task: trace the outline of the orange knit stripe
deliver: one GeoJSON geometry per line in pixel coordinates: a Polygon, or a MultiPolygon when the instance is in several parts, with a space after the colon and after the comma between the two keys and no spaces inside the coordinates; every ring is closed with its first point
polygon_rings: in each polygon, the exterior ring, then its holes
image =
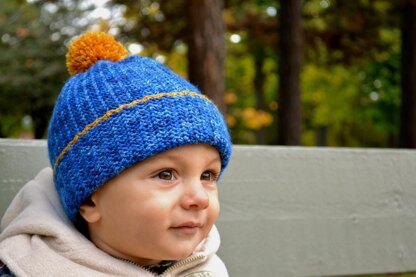
{"type": "Polygon", "coordinates": [[[122,111],[123,109],[132,107],[138,104],[147,102],[152,99],[158,99],[164,97],[184,96],[188,95],[201,98],[211,102],[206,96],[195,92],[182,91],[180,92],[170,92],[144,96],[143,98],[135,100],[129,103],[121,105],[118,108],[107,111],[104,115],[98,118],[93,122],[87,125],[81,132],[77,133],[72,141],[68,143],[66,147],[62,151],[56,160],[54,164],[53,172],[55,172],[56,168],[63,157],[70,149],[72,145],[76,144],[79,138],[85,135],[92,129],[98,125],[101,122],[109,119],[109,117],[122,111]]]}

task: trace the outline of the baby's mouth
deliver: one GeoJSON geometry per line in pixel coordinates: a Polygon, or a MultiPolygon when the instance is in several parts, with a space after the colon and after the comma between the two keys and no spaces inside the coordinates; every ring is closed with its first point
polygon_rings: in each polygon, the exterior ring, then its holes
{"type": "Polygon", "coordinates": [[[203,226],[201,223],[197,222],[185,222],[178,225],[171,227],[171,229],[185,234],[194,234],[198,232],[201,228],[203,226]]]}

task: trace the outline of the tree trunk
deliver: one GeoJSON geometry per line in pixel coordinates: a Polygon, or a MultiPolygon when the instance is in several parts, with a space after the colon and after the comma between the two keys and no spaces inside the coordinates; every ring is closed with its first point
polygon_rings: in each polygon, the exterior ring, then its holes
{"type": "Polygon", "coordinates": [[[224,114],[225,106],[223,100],[225,87],[224,82],[224,70],[225,42],[224,37],[225,29],[222,14],[223,0],[186,0],[187,18],[187,24],[188,36],[187,40],[188,48],[188,68],[190,81],[203,91],[218,107],[224,114]]]}
{"type": "Polygon", "coordinates": [[[301,132],[301,114],[300,91],[300,74],[303,58],[303,43],[302,20],[301,16],[302,4],[302,0],[280,0],[280,9],[279,56],[279,95],[278,102],[279,106],[278,111],[278,144],[285,145],[299,145],[301,132]]]}
{"type": "Polygon", "coordinates": [[[401,35],[402,35],[401,60],[402,95],[401,114],[399,146],[403,148],[416,148],[416,79],[415,75],[416,71],[416,0],[406,0],[402,10],[401,35]]]}
{"type": "MultiPolygon", "coordinates": [[[[263,45],[254,44],[252,47],[254,55],[254,62],[255,70],[254,83],[256,103],[256,110],[265,110],[264,88],[265,76],[263,72],[263,68],[265,60],[265,53],[263,45]]],[[[256,144],[266,144],[265,129],[262,127],[256,131],[256,144]]]]}
{"type": "Polygon", "coordinates": [[[328,126],[322,125],[318,125],[315,130],[316,130],[316,146],[321,146],[319,147],[327,146],[327,140],[328,126]]]}

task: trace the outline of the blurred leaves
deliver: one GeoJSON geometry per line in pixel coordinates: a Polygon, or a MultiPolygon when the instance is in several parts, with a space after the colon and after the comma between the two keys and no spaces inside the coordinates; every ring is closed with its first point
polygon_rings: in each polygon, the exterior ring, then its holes
{"type": "MultiPolygon", "coordinates": [[[[400,105],[400,58],[399,3],[386,0],[347,1],[333,0],[305,0],[303,8],[305,39],[305,56],[301,82],[303,118],[302,143],[306,145],[317,145],[323,136],[326,145],[341,146],[397,147],[399,109],[400,105]]],[[[0,63],[0,137],[16,136],[21,127],[22,117],[27,114],[33,117],[37,137],[44,136],[47,121],[51,113],[54,101],[68,76],[66,72],[64,57],[68,40],[93,25],[85,15],[93,6],[77,1],[23,1],[3,0],[0,9],[1,50],[0,63]]],[[[274,141],[277,120],[275,115],[280,103],[276,102],[278,91],[277,60],[276,48],[279,37],[277,17],[279,13],[278,1],[266,0],[225,0],[223,15],[228,30],[224,35],[227,41],[225,102],[227,106],[226,119],[231,129],[234,143],[259,143],[259,132],[265,133],[265,144],[274,141]],[[255,77],[260,77],[261,84],[254,85],[255,77]]],[[[186,78],[188,76],[186,54],[187,50],[184,0],[114,0],[106,4],[113,14],[124,14],[124,18],[118,18],[115,26],[109,19],[101,19],[98,28],[112,30],[128,45],[134,43],[142,48],[139,54],[157,58],[186,78]]]]}
{"type": "Polygon", "coordinates": [[[45,137],[47,125],[57,96],[68,76],[65,65],[66,42],[77,33],[78,28],[83,28],[74,22],[74,18],[80,18],[81,14],[74,7],[78,1],[73,1],[69,6],[65,4],[54,4],[44,1],[34,1],[30,3],[23,1],[3,0],[0,9],[0,32],[1,36],[0,47],[1,54],[0,61],[0,137],[18,136],[23,127],[21,121],[26,114],[33,118],[33,132],[37,138],[45,137]]]}

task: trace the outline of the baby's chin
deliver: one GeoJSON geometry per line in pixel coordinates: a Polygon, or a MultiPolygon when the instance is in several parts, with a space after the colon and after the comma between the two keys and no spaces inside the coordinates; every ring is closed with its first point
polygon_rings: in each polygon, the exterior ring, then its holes
{"type": "Polygon", "coordinates": [[[191,248],[193,249],[187,249],[181,250],[171,254],[172,255],[166,255],[163,260],[180,260],[184,259],[188,257],[194,253],[196,247],[191,248]]]}
{"type": "Polygon", "coordinates": [[[188,257],[194,253],[199,243],[195,243],[188,246],[177,246],[175,247],[175,251],[171,253],[167,253],[161,257],[161,260],[175,260],[175,261],[184,259],[188,257]]]}

